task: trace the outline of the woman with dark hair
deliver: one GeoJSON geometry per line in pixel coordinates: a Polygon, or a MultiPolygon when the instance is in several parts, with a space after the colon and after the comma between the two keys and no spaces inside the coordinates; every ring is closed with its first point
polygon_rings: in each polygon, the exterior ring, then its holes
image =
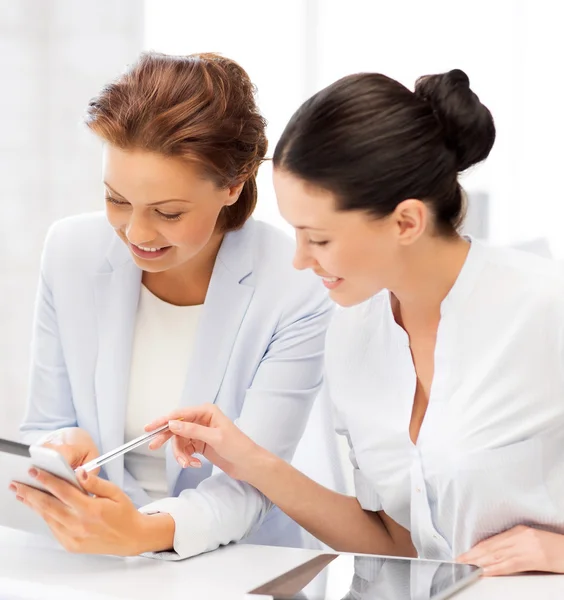
{"type": "MultiPolygon", "coordinates": [[[[274,153],[274,183],[281,213],[296,229],[298,246],[294,262],[297,269],[311,269],[322,278],[333,299],[344,308],[335,315],[326,337],[326,389],[333,403],[340,431],[349,439],[357,498],[340,495],[315,483],[247,438],[214,405],[177,411],[149,425],[148,430],[169,420],[177,458],[183,462],[199,452],[235,478],[252,484],[281,509],[330,546],[345,551],[459,560],[478,563],[491,575],[533,570],[564,572],[564,305],[564,275],[557,263],[514,250],[491,247],[458,232],[464,213],[464,197],[457,175],[488,157],[496,136],[492,115],[471,89],[467,75],[458,70],[420,78],[413,92],[386,76],[368,73],[345,77],[313,96],[293,115],[274,153]]],[[[168,432],[152,444],[156,448],[172,435],[168,432]]]]}
{"type": "MultiPolygon", "coordinates": [[[[103,141],[106,212],[69,218],[53,225],[44,248],[35,320],[30,395],[22,430],[24,441],[48,445],[62,453],[74,468],[141,435],[146,422],[179,407],[209,402],[217,404],[246,434],[284,460],[291,460],[322,381],[322,351],[332,303],[313,274],[299,273],[290,266],[295,244],[277,229],[250,218],[257,200],[256,173],[266,154],[265,122],[255,105],[254,88],[245,71],[233,61],[212,53],[178,57],[149,53],[89,102],[86,125],[103,141]]],[[[105,480],[91,475],[83,487],[97,497],[88,497],[62,481],[34,471],[53,496],[14,483],[18,498],[41,514],[59,541],[70,551],[123,555],[172,550],[164,557],[184,558],[242,538],[259,544],[302,545],[300,528],[251,486],[213,471],[208,461],[197,471],[183,471],[167,449],[155,454],[141,447],[103,466],[105,480]]]]}

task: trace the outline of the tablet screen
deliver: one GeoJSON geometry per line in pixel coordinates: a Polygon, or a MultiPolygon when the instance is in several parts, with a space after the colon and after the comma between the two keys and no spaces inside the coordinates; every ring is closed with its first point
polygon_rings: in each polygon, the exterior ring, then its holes
{"type": "Polygon", "coordinates": [[[364,556],[324,554],[315,558],[251,592],[251,594],[260,594],[283,600],[441,600],[478,578],[481,570],[476,566],[446,562],[364,556]]]}

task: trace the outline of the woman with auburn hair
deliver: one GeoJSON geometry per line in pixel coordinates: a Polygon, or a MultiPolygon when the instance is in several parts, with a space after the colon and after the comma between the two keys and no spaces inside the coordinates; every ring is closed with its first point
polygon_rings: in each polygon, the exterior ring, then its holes
{"type": "MultiPolygon", "coordinates": [[[[64,219],[51,227],[44,249],[35,318],[30,392],[26,417],[21,429],[25,441],[54,447],[74,468],[142,434],[144,424],[162,413],[204,402],[216,403],[249,436],[284,460],[291,460],[322,381],[322,350],[331,304],[317,277],[292,269],[293,242],[274,227],[250,219],[257,200],[256,173],[266,154],[265,122],[255,105],[254,88],[245,71],[236,62],[214,54],[175,56],[148,53],[89,103],[85,123],[102,140],[106,214],[87,214],[64,219]]],[[[185,558],[243,538],[256,543],[300,545],[300,528],[248,484],[236,482],[204,461],[198,470],[181,470],[169,448],[154,454],[142,446],[104,466],[104,479],[91,474],[82,482],[90,497],[44,472],[33,472],[53,496],[16,483],[13,489],[18,498],[41,515],[63,546],[71,551],[128,555],[162,551],[165,558],[185,558]]]]}

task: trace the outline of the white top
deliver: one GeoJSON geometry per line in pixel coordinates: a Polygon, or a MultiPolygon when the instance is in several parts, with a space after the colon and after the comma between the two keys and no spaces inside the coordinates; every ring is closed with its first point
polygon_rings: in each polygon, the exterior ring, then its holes
{"type": "MultiPolygon", "coordinates": [[[[202,306],[176,306],[163,301],[149,291],[145,286],[141,286],[132,351],[130,378],[125,426],[125,442],[129,441],[145,433],[144,426],[156,418],[175,410],[179,406],[194,345],[196,333],[202,306]]],[[[165,446],[157,451],[152,451],[145,445],[125,455],[125,467],[153,500],[157,500],[170,495],[166,475],[165,446]]]]}
{"type": "Polygon", "coordinates": [[[326,362],[329,389],[342,432],[349,437],[357,497],[366,510],[383,511],[410,532],[421,557],[454,558],[483,539],[519,524],[535,524],[564,534],[564,292],[564,275],[558,263],[516,250],[492,248],[474,240],[457,281],[442,304],[435,353],[435,368],[428,407],[416,446],[410,440],[409,427],[416,385],[416,375],[406,332],[394,320],[387,290],[358,306],[341,310],[335,317],[327,335],[326,362]]]}

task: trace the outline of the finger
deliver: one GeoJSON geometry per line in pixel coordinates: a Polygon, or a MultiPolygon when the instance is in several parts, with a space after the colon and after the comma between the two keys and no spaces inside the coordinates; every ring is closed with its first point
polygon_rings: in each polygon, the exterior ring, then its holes
{"type": "Polygon", "coordinates": [[[214,448],[219,444],[222,435],[218,429],[190,422],[171,420],[169,423],[169,427],[171,431],[175,435],[185,438],[203,442],[214,448]]]}
{"type": "Polygon", "coordinates": [[[188,440],[175,436],[172,443],[172,451],[178,463],[184,468],[190,467],[199,468],[203,465],[200,460],[192,455],[197,451],[192,440],[188,440]]]}
{"type": "Polygon", "coordinates": [[[124,492],[117,486],[109,481],[106,480],[87,472],[83,468],[76,471],[79,482],[87,493],[91,494],[99,498],[106,498],[115,501],[121,500],[124,496],[124,492]]]}
{"type": "Polygon", "coordinates": [[[162,447],[167,441],[173,437],[173,434],[169,431],[165,431],[153,439],[150,443],[148,447],[151,450],[156,450],[162,447]]]}
{"type": "Polygon", "coordinates": [[[68,551],[72,552],[76,552],[75,535],[72,526],[72,521],[70,527],[65,524],[58,521],[45,513],[42,517],[59,543],[68,551]]]}
{"type": "Polygon", "coordinates": [[[167,424],[170,419],[174,419],[178,418],[177,415],[171,414],[160,417],[149,423],[144,426],[144,430],[147,432],[150,432],[163,426],[167,424]]]}
{"type": "Polygon", "coordinates": [[[495,535],[480,542],[467,552],[461,555],[457,559],[458,562],[471,563],[481,557],[507,548],[513,545],[516,530],[512,529],[499,534],[495,535]]]}
{"type": "Polygon", "coordinates": [[[219,418],[224,415],[214,404],[206,404],[201,406],[180,409],[156,420],[145,426],[145,431],[151,431],[172,421],[181,420],[187,422],[196,422],[204,424],[209,424],[212,417],[219,418]]]}
{"type": "Polygon", "coordinates": [[[189,457],[195,454],[199,454],[204,455],[206,446],[204,442],[196,440],[192,438],[186,438],[178,436],[174,436],[172,443],[173,452],[184,455],[185,457],[189,457]]]}
{"type": "Polygon", "coordinates": [[[155,420],[148,424],[144,426],[145,431],[149,432],[165,425],[171,420],[186,420],[195,410],[191,408],[189,409],[181,409],[174,411],[155,420]]]}
{"type": "Polygon", "coordinates": [[[483,540],[483,541],[477,544],[467,552],[458,557],[458,562],[463,562],[468,563],[473,561],[480,557],[488,554],[493,548],[495,544],[495,537],[483,540]]]}
{"type": "Polygon", "coordinates": [[[77,552],[76,548],[75,538],[73,531],[64,525],[50,518],[44,518],[45,521],[55,537],[64,549],[70,552],[77,552]]]}
{"type": "Polygon", "coordinates": [[[493,566],[505,561],[507,558],[507,552],[500,551],[496,551],[488,554],[485,554],[479,557],[472,561],[475,565],[479,566],[485,569],[493,566]]]}
{"type": "Polygon", "coordinates": [[[497,563],[484,568],[484,576],[491,577],[510,575],[530,570],[524,565],[524,561],[517,556],[509,556],[497,563]]]}
{"type": "Polygon", "coordinates": [[[42,485],[56,498],[67,506],[74,508],[79,508],[83,506],[85,501],[85,495],[73,485],[62,479],[40,469],[34,468],[29,469],[29,475],[42,485]]]}
{"type": "Polygon", "coordinates": [[[493,564],[498,558],[493,558],[499,556],[502,549],[494,548],[490,549],[471,550],[472,551],[463,555],[456,559],[457,562],[467,564],[472,564],[482,566],[489,564],[493,564]]]}
{"type": "Polygon", "coordinates": [[[16,492],[18,500],[38,514],[46,521],[54,521],[63,527],[72,517],[69,508],[53,496],[35,488],[21,484],[16,484],[17,492],[16,492]]]}

